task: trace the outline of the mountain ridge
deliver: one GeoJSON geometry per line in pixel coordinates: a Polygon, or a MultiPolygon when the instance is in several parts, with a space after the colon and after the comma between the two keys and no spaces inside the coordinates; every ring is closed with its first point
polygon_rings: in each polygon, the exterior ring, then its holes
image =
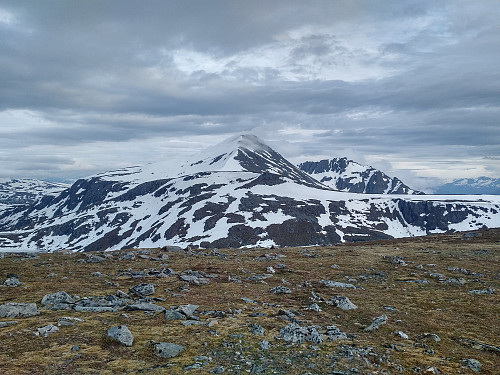
{"type": "Polygon", "coordinates": [[[324,245],[373,239],[396,238],[500,226],[500,197],[462,197],[374,194],[360,194],[336,191],[322,184],[295,166],[255,137],[241,136],[222,143],[221,147],[202,152],[179,168],[163,162],[102,173],[78,181],[55,197],[45,197],[29,207],[16,207],[0,212],[0,248],[45,249],[51,250],[68,249],[76,251],[111,250],[135,247],[154,247],[170,245],[212,248],[258,246],[281,246],[324,245]]]}

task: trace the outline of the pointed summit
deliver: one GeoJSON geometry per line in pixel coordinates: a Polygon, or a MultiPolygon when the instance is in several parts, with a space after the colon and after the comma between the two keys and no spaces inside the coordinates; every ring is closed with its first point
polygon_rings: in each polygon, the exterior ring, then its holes
{"type": "Polygon", "coordinates": [[[232,137],[225,140],[214,146],[208,148],[198,155],[193,161],[183,166],[181,173],[178,175],[186,175],[203,172],[249,172],[259,174],[269,174],[287,178],[295,182],[311,186],[326,188],[310,176],[296,167],[277,152],[267,145],[255,135],[247,134],[232,137]]]}

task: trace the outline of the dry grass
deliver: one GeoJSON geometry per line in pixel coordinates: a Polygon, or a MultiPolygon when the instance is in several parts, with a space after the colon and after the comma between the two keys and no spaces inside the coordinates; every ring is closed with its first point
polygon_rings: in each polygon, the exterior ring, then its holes
{"type": "MultiPolygon", "coordinates": [[[[0,374],[181,374],[185,366],[193,363],[196,355],[210,355],[214,360],[202,369],[190,373],[207,373],[220,363],[227,369],[236,363],[234,351],[240,351],[257,362],[263,354],[258,347],[259,340],[268,339],[273,347],[265,355],[277,359],[294,355],[298,361],[305,352],[309,353],[308,344],[289,346],[274,338],[287,322],[275,318],[279,308],[292,309],[304,314],[300,319],[308,324],[337,325],[342,331],[357,336],[342,342],[321,343],[314,373],[323,373],[331,356],[341,344],[354,344],[359,347],[372,346],[377,353],[390,356],[390,361],[381,363],[364,373],[381,373],[385,369],[395,373],[414,373],[413,367],[435,366],[444,374],[468,374],[473,373],[461,365],[461,358],[474,358],[482,362],[482,374],[499,374],[500,354],[475,348],[460,339],[468,339],[500,347],[499,309],[500,277],[500,230],[492,229],[470,240],[462,240],[460,234],[351,244],[319,248],[219,250],[227,255],[226,259],[211,256],[168,253],[170,259],[163,263],[145,259],[130,261],[107,260],[101,263],[79,263],[77,259],[86,259],[86,254],[40,254],[39,259],[26,259],[22,256],[6,255],[0,262],[0,282],[10,273],[18,274],[24,285],[13,288],[0,286],[0,304],[8,302],[36,302],[42,315],[36,317],[15,319],[19,324],[0,329],[0,374]],[[148,315],[141,311],[127,312],[127,317],[121,316],[122,311],[111,313],[86,313],[71,311],[53,311],[41,308],[40,301],[45,294],[63,290],[72,295],[85,296],[102,296],[115,293],[119,289],[124,291],[141,282],[153,282],[156,286],[155,296],[167,299],[156,303],[166,307],[189,303],[200,305],[198,311],[242,309],[242,313],[219,318],[200,316],[203,321],[218,320],[214,327],[200,326],[183,327],[179,321],[166,321],[162,314],[148,315]],[[134,279],[117,275],[117,270],[139,270],[167,267],[179,272],[190,269],[219,274],[208,286],[189,286],[190,291],[179,292],[184,283],[176,277],[134,279]],[[327,299],[336,294],[348,296],[359,308],[347,311],[323,304],[323,311],[318,313],[303,309],[309,304],[312,291],[327,299]],[[133,347],[123,347],[105,340],[107,328],[118,324],[127,324],[135,338],[133,347]],[[153,356],[150,340],[172,342],[185,345],[187,349],[176,358],[164,359],[153,356]],[[36,328],[55,323],[61,316],[79,317],[86,321],[73,326],[64,327],[47,338],[35,336],[36,328]],[[266,266],[284,262],[288,267],[263,282],[230,282],[236,277],[243,280],[251,275],[265,273],[266,266]],[[351,277],[362,289],[339,290],[316,284],[321,279],[347,282],[351,277]],[[444,284],[429,276],[429,272],[437,272],[449,277],[463,277],[467,281],[465,285],[444,284]],[[373,318],[382,314],[388,315],[388,323],[372,334],[363,331],[373,318]],[[284,283],[294,291],[288,295],[275,295],[268,292],[270,288],[284,283]],[[255,321],[266,329],[266,336],[253,336],[247,326],[255,321]],[[278,260],[256,261],[254,257],[273,252],[287,256],[278,260]],[[494,295],[472,295],[468,289],[496,288],[494,295]],[[435,333],[442,339],[439,343],[418,338],[426,332],[435,333]],[[449,267],[459,267],[484,275],[479,277],[448,270],[449,267]],[[407,262],[406,266],[392,264],[385,256],[401,256],[407,262]],[[241,296],[279,306],[243,303],[241,296]],[[410,340],[402,340],[393,333],[400,330],[409,335],[410,340]],[[254,311],[269,314],[263,317],[249,317],[254,311]],[[296,287],[308,279],[313,286],[296,287]],[[106,277],[94,277],[90,273],[100,271],[106,277]],[[409,282],[409,280],[429,280],[428,284],[409,282]],[[388,311],[382,306],[394,306],[398,310],[388,311]],[[71,351],[73,345],[80,345],[80,351],[71,351]],[[386,347],[397,343],[397,351],[386,347]],[[317,255],[313,257],[304,256],[304,251],[317,255]],[[233,334],[242,334],[242,339],[234,338],[233,334]],[[396,370],[394,364],[402,365],[402,369],[396,370]],[[229,342],[233,347],[223,351],[229,342]],[[219,335],[209,334],[214,328],[219,335]],[[330,268],[335,263],[340,268],[330,268]]],[[[288,368],[287,373],[305,373],[304,369],[299,365],[288,368]]],[[[161,255],[161,249],[153,249],[151,255],[161,255]]],[[[252,366],[242,363],[242,373],[252,366]]]]}

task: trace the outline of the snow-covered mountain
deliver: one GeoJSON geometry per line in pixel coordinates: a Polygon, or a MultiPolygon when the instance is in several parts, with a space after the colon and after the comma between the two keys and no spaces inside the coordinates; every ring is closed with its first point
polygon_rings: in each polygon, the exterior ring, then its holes
{"type": "Polygon", "coordinates": [[[56,183],[33,179],[12,179],[0,178],[0,210],[13,205],[21,205],[32,204],[45,196],[56,196],[63,190],[69,187],[70,185],[60,183],[56,183]]]}
{"type": "Polygon", "coordinates": [[[392,178],[381,171],[369,166],[365,166],[344,157],[345,158],[334,158],[329,160],[313,161],[308,161],[298,164],[299,169],[307,173],[325,185],[336,190],[355,193],[384,194],[423,194],[423,192],[411,189],[396,177],[392,178]]]}
{"type": "Polygon", "coordinates": [[[55,250],[64,248],[87,251],[136,247],[156,247],[168,245],[214,247],[266,246],[275,245],[324,245],[342,242],[408,236],[500,226],[500,196],[460,197],[407,195],[357,194],[336,191],[322,184],[293,165],[254,136],[245,135],[232,138],[202,153],[199,157],[179,166],[168,161],[104,173],[76,181],[72,186],[55,197],[45,197],[29,208],[12,208],[0,213],[0,247],[6,248],[55,250]]]}
{"type": "Polygon", "coordinates": [[[450,183],[445,184],[440,186],[436,189],[435,194],[489,194],[500,195],[500,178],[480,177],[474,179],[470,178],[458,179],[450,183]]]}

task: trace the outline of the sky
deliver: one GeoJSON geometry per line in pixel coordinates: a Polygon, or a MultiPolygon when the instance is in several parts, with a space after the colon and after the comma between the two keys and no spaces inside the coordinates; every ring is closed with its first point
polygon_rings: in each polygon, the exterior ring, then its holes
{"type": "Polygon", "coordinates": [[[412,187],[430,192],[438,183],[458,178],[483,176],[500,177],[500,1],[427,0],[251,0],[137,0],[43,0],[1,0],[0,11],[0,177],[45,179],[52,181],[69,181],[112,169],[158,161],[183,159],[236,134],[255,134],[293,163],[345,156],[398,177],[412,187]]]}

